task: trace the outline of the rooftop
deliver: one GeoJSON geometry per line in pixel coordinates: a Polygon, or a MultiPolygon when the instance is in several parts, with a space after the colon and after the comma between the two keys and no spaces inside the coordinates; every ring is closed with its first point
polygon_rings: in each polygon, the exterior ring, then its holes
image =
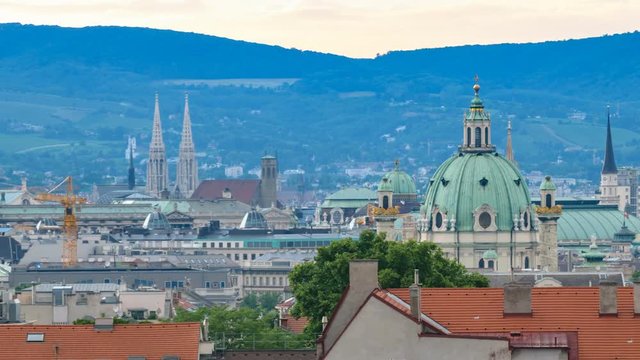
{"type": "Polygon", "coordinates": [[[160,359],[167,356],[176,356],[181,359],[199,359],[199,349],[200,324],[196,323],[170,323],[165,324],[144,324],[114,325],[112,330],[105,330],[97,331],[93,325],[60,325],[56,326],[38,325],[22,325],[0,326],[0,346],[5,354],[10,354],[11,359],[47,360],[56,358],[65,359],[127,359],[135,356],[148,359],[160,359]]]}
{"type": "MultiPolygon", "coordinates": [[[[640,319],[634,314],[633,287],[617,288],[617,315],[600,316],[599,287],[560,287],[558,288],[533,288],[531,295],[532,314],[528,315],[505,315],[503,306],[504,302],[504,290],[500,288],[478,288],[474,289],[458,288],[428,288],[421,291],[421,308],[422,312],[448,329],[454,334],[493,333],[502,333],[534,331],[539,332],[577,332],[579,344],[579,356],[580,360],[623,359],[640,359],[640,319]]],[[[397,296],[405,302],[409,302],[409,289],[388,289],[391,293],[397,296]]]]}

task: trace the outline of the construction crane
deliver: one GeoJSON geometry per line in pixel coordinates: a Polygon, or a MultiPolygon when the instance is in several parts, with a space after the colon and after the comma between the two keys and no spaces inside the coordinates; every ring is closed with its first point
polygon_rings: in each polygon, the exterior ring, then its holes
{"type": "Polygon", "coordinates": [[[65,239],[63,243],[62,262],[64,267],[74,266],[77,262],[77,251],[78,227],[75,214],[76,205],[85,204],[88,199],[74,195],[72,176],[69,176],[47,193],[41,193],[36,195],[35,199],[44,202],[57,202],[63,205],[65,209],[64,216],[64,225],[65,239]],[[66,183],[66,195],[51,194],[66,183]]]}

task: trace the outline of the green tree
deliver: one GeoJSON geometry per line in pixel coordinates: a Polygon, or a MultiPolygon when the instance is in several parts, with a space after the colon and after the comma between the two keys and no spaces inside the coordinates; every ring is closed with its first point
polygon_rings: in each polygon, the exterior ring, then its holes
{"type": "Polygon", "coordinates": [[[348,284],[349,261],[356,259],[377,259],[379,263],[379,281],[382,288],[408,287],[413,283],[414,269],[419,270],[421,284],[426,287],[488,287],[488,279],[480,274],[468,272],[462,265],[453,260],[445,258],[441,249],[435,243],[410,241],[402,243],[387,241],[381,236],[372,231],[362,231],[358,242],[349,238],[332,242],[328,247],[320,248],[314,262],[303,263],[296,266],[289,276],[296,303],[292,311],[293,316],[306,316],[311,320],[305,331],[318,334],[321,330],[321,317],[330,315],[348,284]]]}
{"type": "Polygon", "coordinates": [[[208,328],[210,339],[214,341],[216,349],[292,349],[313,348],[315,338],[305,334],[301,335],[295,334],[277,327],[277,313],[272,311],[265,314],[257,310],[246,307],[242,307],[238,309],[228,309],[222,306],[201,307],[193,313],[179,309],[173,321],[180,322],[201,322],[206,316],[209,324],[208,328]]]}
{"type": "Polygon", "coordinates": [[[245,296],[242,301],[240,305],[241,307],[245,307],[266,313],[274,310],[275,306],[279,303],[281,296],[280,294],[273,292],[266,292],[261,294],[251,293],[245,296]]]}

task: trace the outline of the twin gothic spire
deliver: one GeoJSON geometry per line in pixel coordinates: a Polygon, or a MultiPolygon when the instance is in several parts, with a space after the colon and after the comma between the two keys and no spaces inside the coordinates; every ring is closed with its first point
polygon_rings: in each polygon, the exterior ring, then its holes
{"type": "MultiPolygon", "coordinates": [[[[161,121],[160,116],[158,95],[156,93],[152,137],[149,150],[149,159],[147,169],[147,183],[146,188],[148,193],[157,197],[162,197],[162,194],[169,191],[168,168],[166,157],[166,149],[163,141],[161,121]]],[[[185,104],[182,135],[181,140],[176,182],[174,192],[182,197],[190,197],[198,184],[197,167],[197,163],[195,157],[195,148],[193,143],[190,116],[188,102],[188,95],[185,95],[185,104]]]]}

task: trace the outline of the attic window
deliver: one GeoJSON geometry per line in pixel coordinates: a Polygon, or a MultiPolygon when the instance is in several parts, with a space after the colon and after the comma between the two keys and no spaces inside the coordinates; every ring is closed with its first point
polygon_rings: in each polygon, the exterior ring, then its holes
{"type": "Polygon", "coordinates": [[[29,342],[44,342],[44,333],[29,333],[28,332],[26,341],[29,342]]]}

